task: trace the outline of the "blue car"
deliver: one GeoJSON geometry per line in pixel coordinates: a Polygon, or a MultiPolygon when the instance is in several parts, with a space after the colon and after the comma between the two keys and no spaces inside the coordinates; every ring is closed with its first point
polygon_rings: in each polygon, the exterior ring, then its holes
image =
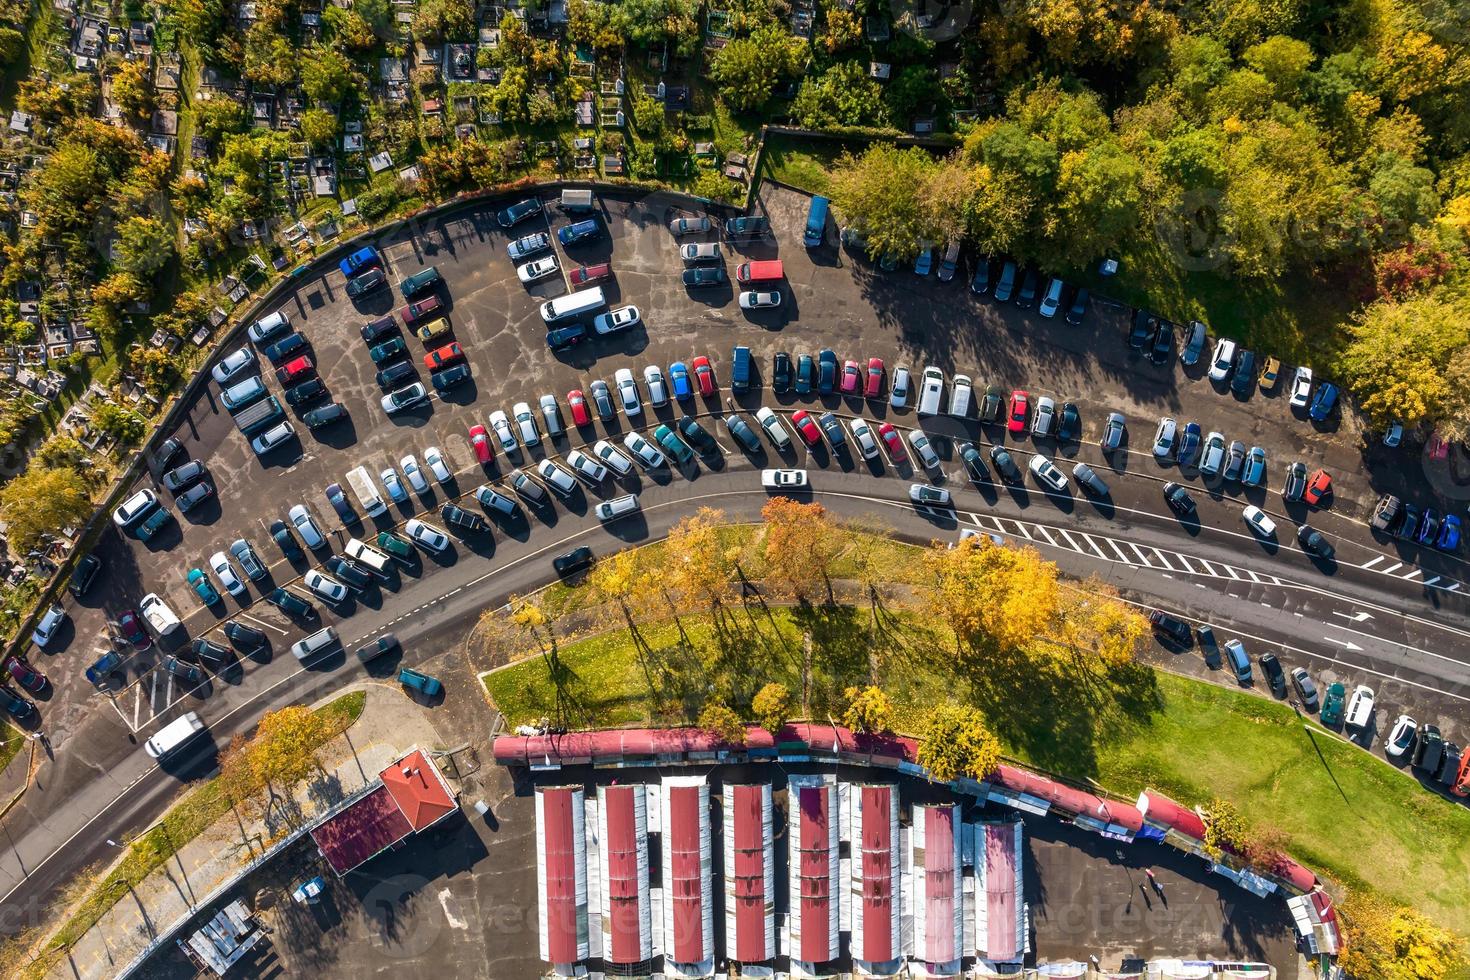
{"type": "Polygon", "coordinates": [[[202,603],[207,606],[212,606],[220,601],[220,596],[201,569],[196,568],[190,570],[187,576],[188,583],[193,589],[202,603]]]}
{"type": "Polygon", "coordinates": [[[692,388],[688,370],[683,362],[675,362],[670,365],[669,374],[671,387],[675,398],[679,400],[684,400],[692,397],[692,388]]]}
{"type": "Polygon", "coordinates": [[[830,349],[823,349],[818,355],[818,389],[820,394],[830,394],[835,390],[838,365],[838,360],[834,352],[830,349]]]}
{"type": "Polygon", "coordinates": [[[1338,387],[1330,382],[1322,382],[1318,387],[1313,397],[1309,412],[1310,417],[1313,421],[1320,422],[1325,421],[1334,409],[1338,394],[1338,387]]]}
{"type": "Polygon", "coordinates": [[[1201,426],[1196,422],[1190,422],[1183,429],[1176,450],[1176,461],[1181,466],[1186,466],[1192,464],[1199,452],[1202,442],[1202,433],[1201,426]]]}
{"type": "Polygon", "coordinates": [[[1459,544],[1461,523],[1459,517],[1451,514],[1444,517],[1436,543],[1436,547],[1441,550],[1453,552],[1458,550],[1459,544]]]}
{"type": "Polygon", "coordinates": [[[266,347],[263,352],[272,363],[278,363],[298,350],[306,346],[306,339],[304,335],[298,332],[292,332],[282,339],[266,347]]]}
{"type": "Polygon", "coordinates": [[[399,682],[429,698],[439,695],[442,691],[442,684],[437,678],[409,668],[401,668],[399,675],[399,682]]]}
{"type": "Polygon", "coordinates": [[[123,657],[116,651],[109,651],[100,658],[91,666],[86,669],[85,674],[88,681],[94,685],[100,685],[122,665],[123,657]]]}
{"type": "Polygon", "coordinates": [[[351,277],[361,270],[371,267],[381,265],[381,257],[378,251],[373,246],[366,246],[359,249],[340,261],[339,266],[344,276],[351,277]]]}
{"type": "Polygon", "coordinates": [[[563,246],[568,246],[593,239],[599,237],[602,232],[602,225],[595,219],[587,219],[559,228],[556,235],[563,246]]]}
{"type": "Polygon", "coordinates": [[[813,388],[815,371],[813,358],[809,355],[800,355],[795,383],[796,392],[803,395],[810,394],[813,388]]]}
{"type": "Polygon", "coordinates": [[[554,351],[563,350],[581,343],[587,336],[588,329],[585,324],[577,323],[568,326],[557,328],[547,332],[546,341],[548,347],[554,351]]]}
{"type": "Polygon", "coordinates": [[[1422,545],[1435,544],[1440,528],[1440,517],[1433,508],[1425,508],[1414,537],[1415,541],[1422,545]]]}
{"type": "Polygon", "coordinates": [[[914,263],[914,273],[919,276],[923,277],[929,275],[933,268],[933,250],[927,248],[919,253],[914,263]]]}

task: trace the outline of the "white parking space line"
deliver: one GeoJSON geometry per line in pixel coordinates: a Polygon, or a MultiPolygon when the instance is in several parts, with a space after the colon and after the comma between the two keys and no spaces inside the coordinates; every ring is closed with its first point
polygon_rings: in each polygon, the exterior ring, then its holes
{"type": "Polygon", "coordinates": [[[1133,563],[1119,547],[1113,539],[1104,537],[1103,540],[1107,542],[1116,555],[1118,560],[1122,563],[1132,565],[1133,563]]]}
{"type": "Polygon", "coordinates": [[[1164,567],[1173,570],[1173,566],[1168,561],[1163,552],[1156,548],[1149,549],[1162,565],[1164,567]]]}
{"type": "Polygon", "coordinates": [[[1199,574],[1190,563],[1186,556],[1178,553],[1174,553],[1176,560],[1182,565],[1184,570],[1191,574],[1199,574]]]}
{"type": "Polygon", "coordinates": [[[1398,562],[1387,568],[1380,570],[1386,574],[1392,574],[1396,570],[1404,566],[1402,562],[1398,562]]]}
{"type": "Polygon", "coordinates": [[[1366,569],[1371,569],[1381,562],[1385,560],[1386,556],[1380,555],[1375,558],[1359,567],[1366,569]]]}
{"type": "Polygon", "coordinates": [[[282,635],[286,635],[288,631],[284,629],[243,612],[238,614],[236,618],[245,620],[259,627],[272,630],[282,635]]]}
{"type": "Polygon", "coordinates": [[[1196,558],[1204,567],[1207,574],[1213,577],[1221,577],[1218,572],[1212,564],[1203,558],[1196,558]]]}
{"type": "Polygon", "coordinates": [[[1135,545],[1130,542],[1128,544],[1135,554],[1141,564],[1147,567],[1154,567],[1148,559],[1144,552],[1135,545]]]}
{"type": "Polygon", "coordinates": [[[1241,577],[1232,566],[1222,564],[1222,566],[1228,574],[1231,579],[1240,580],[1241,577]]]}
{"type": "Polygon", "coordinates": [[[1432,586],[1441,580],[1441,576],[1436,575],[1426,580],[1425,579],[1423,584],[1427,586],[1432,586]]]}
{"type": "Polygon", "coordinates": [[[1402,576],[1403,579],[1408,580],[1413,580],[1422,575],[1422,570],[1416,567],[1413,571],[1406,575],[1402,576]]]}
{"type": "Polygon", "coordinates": [[[1056,546],[1056,542],[1045,526],[1041,525],[1035,525],[1037,532],[1045,539],[1047,543],[1056,546]]]}
{"type": "Polygon", "coordinates": [[[1083,538],[1088,544],[1100,559],[1109,560],[1104,552],[1100,548],[1094,539],[1090,535],[1082,534],[1083,538]]]}
{"type": "Polygon", "coordinates": [[[1083,549],[1069,533],[1064,529],[1059,528],[1058,531],[1073,550],[1079,553],[1083,553],[1083,549]]]}
{"type": "Polygon", "coordinates": [[[1033,536],[1027,529],[1025,523],[1018,521],[1016,521],[1017,527],[1020,533],[1025,536],[1029,540],[1034,540],[1033,536]]]}

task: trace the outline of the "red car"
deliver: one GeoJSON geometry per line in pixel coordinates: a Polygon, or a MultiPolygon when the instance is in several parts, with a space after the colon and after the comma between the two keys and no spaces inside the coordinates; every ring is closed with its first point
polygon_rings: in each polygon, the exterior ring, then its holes
{"type": "Polygon", "coordinates": [[[899,464],[905,461],[906,457],[901,438],[896,428],[892,423],[884,422],[878,427],[879,434],[883,441],[888,455],[894,464],[899,464]]]}
{"type": "Polygon", "coordinates": [[[842,394],[857,394],[861,372],[858,363],[852,360],[845,360],[840,386],[842,394]]]}
{"type": "Polygon", "coordinates": [[[117,626],[124,640],[138,650],[148,649],[152,644],[152,640],[143,628],[136,612],[130,609],[123,612],[117,620],[117,626]]]}
{"type": "Polygon", "coordinates": [[[579,427],[589,426],[592,422],[583,392],[579,389],[574,389],[568,392],[567,399],[572,419],[575,425],[579,427]]]}
{"type": "Polygon", "coordinates": [[[1320,469],[1312,473],[1303,492],[1303,500],[1310,505],[1315,506],[1325,497],[1332,493],[1331,476],[1324,470],[1320,469]]]}
{"type": "Polygon", "coordinates": [[[884,373],[884,363],[881,358],[873,357],[868,362],[867,374],[864,393],[865,397],[871,399],[880,397],[884,373]]]}
{"type": "Polygon", "coordinates": [[[425,355],[424,362],[429,371],[436,370],[462,359],[464,355],[461,346],[456,342],[451,342],[425,355]]]}
{"type": "Polygon", "coordinates": [[[302,356],[290,361],[276,370],[279,381],[283,384],[288,384],[301,379],[314,372],[314,364],[308,356],[302,356]]]}
{"type": "Polygon", "coordinates": [[[815,447],[822,439],[817,425],[806,410],[798,410],[792,414],[792,422],[801,436],[810,447],[815,447]]]}
{"type": "Polygon", "coordinates": [[[1028,392],[1016,388],[1011,395],[1007,428],[1010,433],[1021,434],[1025,433],[1028,410],[1028,392]]]}
{"type": "Polygon", "coordinates": [[[485,465],[491,461],[492,452],[485,426],[481,424],[476,424],[469,429],[469,438],[478,462],[485,465]]]}
{"type": "Polygon", "coordinates": [[[568,276],[570,284],[574,288],[584,284],[603,280],[611,277],[612,271],[610,263],[601,263],[589,266],[581,266],[571,271],[568,276]]]}
{"type": "Polygon", "coordinates": [[[420,301],[407,305],[399,311],[399,315],[403,322],[405,327],[410,327],[440,310],[442,302],[438,294],[433,294],[420,301]]]}
{"type": "Polygon", "coordinates": [[[33,693],[40,693],[45,687],[47,682],[45,676],[15,656],[10,656],[5,660],[4,665],[9,674],[24,688],[33,693]]]}
{"type": "Polygon", "coordinates": [[[715,383],[714,374],[708,357],[702,355],[694,358],[692,362],[693,371],[701,394],[706,397],[715,395],[715,383]]]}

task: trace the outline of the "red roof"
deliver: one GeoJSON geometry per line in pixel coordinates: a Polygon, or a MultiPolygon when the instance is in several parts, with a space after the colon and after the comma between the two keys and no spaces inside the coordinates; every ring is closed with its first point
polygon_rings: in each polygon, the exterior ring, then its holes
{"type": "Polygon", "coordinates": [[[312,830],[311,835],[334,872],[340,877],[410,835],[413,828],[386,787],[380,786],[312,830]]]}
{"type": "Polygon", "coordinates": [[[919,958],[928,963],[941,964],[961,958],[955,940],[954,914],[959,870],[955,863],[955,818],[959,808],[955,804],[920,807],[924,824],[924,925],[923,948],[916,951],[919,958]]]}
{"type": "Polygon", "coordinates": [[[1136,807],[1075,788],[1029,771],[1002,764],[992,776],[993,780],[1011,790],[1046,800],[1054,806],[1071,813],[1084,815],[1124,827],[1135,834],[1143,825],[1143,816],[1136,807]]]}
{"type": "Polygon", "coordinates": [[[1298,890],[1304,893],[1312,892],[1318,881],[1317,876],[1311,871],[1293,860],[1285,858],[1283,866],[1273,869],[1277,876],[1285,880],[1298,890]]]}
{"type": "Polygon", "coordinates": [[[768,732],[756,726],[748,726],[746,742],[742,745],[727,742],[709,731],[696,728],[654,729],[624,729],[576,732],[559,735],[527,736],[500,736],[495,739],[493,749],[497,763],[505,765],[536,765],[551,762],[569,764],[590,762],[595,759],[635,756],[673,755],[697,752],[773,748],[774,741],[768,732]]]}
{"type": "Polygon", "coordinates": [[[804,962],[821,963],[831,959],[830,913],[833,897],[830,890],[831,863],[838,858],[830,846],[829,827],[831,794],[829,786],[802,786],[797,792],[800,812],[798,834],[800,888],[800,950],[794,957],[804,962]]]}
{"type": "Polygon", "coordinates": [[[552,963],[563,964],[579,961],[576,850],[585,846],[585,841],[576,837],[573,809],[579,802],[580,792],[570,787],[555,787],[537,790],[537,798],[541,811],[542,845],[545,876],[539,883],[544,893],[546,920],[543,924],[547,940],[546,958],[552,963]]]}
{"type": "Polygon", "coordinates": [[[454,796],[434,763],[421,751],[417,750],[382,771],[379,776],[415,832],[421,831],[446,817],[458,809],[454,796]]]}
{"type": "Polygon", "coordinates": [[[606,838],[604,848],[608,882],[608,925],[610,933],[610,947],[607,952],[607,962],[619,964],[637,964],[644,959],[641,940],[645,910],[641,907],[642,883],[640,879],[639,830],[635,806],[635,786],[608,786],[604,791],[603,803],[606,817],[606,838]]]}
{"type": "Polygon", "coordinates": [[[893,881],[891,804],[894,787],[878,785],[861,787],[862,822],[861,827],[861,869],[863,914],[862,945],[862,959],[872,962],[885,962],[896,958],[892,925],[893,881]]]}
{"type": "Polygon", "coordinates": [[[758,963],[767,959],[766,934],[766,905],[775,898],[765,894],[765,846],[764,842],[765,794],[763,785],[740,784],[733,787],[733,819],[735,930],[733,945],[733,959],[742,962],[758,963]]]}
{"type": "Polygon", "coordinates": [[[800,722],[785,725],[778,734],[777,743],[800,742],[816,750],[868,757],[873,761],[899,761],[916,762],[918,743],[915,739],[889,734],[858,734],[843,726],[800,722]]]}
{"type": "Polygon", "coordinates": [[[1017,945],[1018,931],[1019,899],[1016,893],[1016,840],[1014,824],[989,824],[984,827],[985,892],[987,933],[983,952],[987,958],[1002,962],[1019,959],[1023,952],[1017,945]]]}
{"type": "Polygon", "coordinates": [[[1152,790],[1145,790],[1140,794],[1138,807],[1149,822],[1157,824],[1167,829],[1171,829],[1201,842],[1205,835],[1205,824],[1194,811],[1152,790]]]}
{"type": "Polygon", "coordinates": [[[679,963],[696,963],[705,960],[703,891],[705,883],[701,858],[701,843],[708,812],[701,807],[701,787],[696,785],[676,785],[668,788],[669,839],[667,843],[672,885],[671,905],[673,914],[672,959],[679,963]]]}

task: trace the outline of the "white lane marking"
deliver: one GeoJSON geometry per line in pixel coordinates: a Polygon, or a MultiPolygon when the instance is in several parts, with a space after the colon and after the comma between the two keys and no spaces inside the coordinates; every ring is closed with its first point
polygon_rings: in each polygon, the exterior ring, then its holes
{"type": "Polygon", "coordinates": [[[1147,567],[1153,567],[1146,556],[1143,551],[1139,549],[1137,545],[1127,542],[1129,546],[1133,551],[1141,564],[1147,567]]]}
{"type": "Polygon", "coordinates": [[[1380,570],[1385,574],[1390,574],[1403,566],[1403,562],[1398,562],[1387,568],[1380,570]]]}
{"type": "Polygon", "coordinates": [[[286,635],[288,631],[282,628],[250,615],[242,612],[237,615],[237,618],[246,620],[260,627],[276,631],[282,635],[286,635]]]}
{"type": "Polygon", "coordinates": [[[1406,580],[1413,580],[1422,575],[1422,570],[1418,568],[1414,568],[1413,571],[1408,574],[1401,577],[1406,580]]]}
{"type": "Polygon", "coordinates": [[[1196,558],[1204,567],[1209,575],[1213,577],[1221,577],[1212,564],[1203,558],[1196,558]]]}
{"type": "Polygon", "coordinates": [[[1349,651],[1361,652],[1364,648],[1350,641],[1341,640],[1331,637],[1324,637],[1323,639],[1342,646],[1349,651]]]}
{"type": "Polygon", "coordinates": [[[1110,538],[1104,537],[1103,540],[1107,542],[1112,549],[1116,554],[1119,561],[1126,564],[1134,564],[1118,546],[1116,542],[1110,538]]]}
{"type": "Polygon", "coordinates": [[[1083,533],[1082,537],[1092,549],[1100,559],[1109,560],[1097,543],[1090,535],[1083,533]]]}
{"type": "Polygon", "coordinates": [[[1425,579],[1423,584],[1426,586],[1432,586],[1441,580],[1441,576],[1436,575],[1426,580],[1425,579]]]}
{"type": "Polygon", "coordinates": [[[1058,532],[1064,539],[1072,550],[1079,553],[1084,553],[1082,548],[1065,529],[1058,528],[1058,532]]]}
{"type": "Polygon", "coordinates": [[[1258,584],[1262,581],[1260,577],[1253,570],[1246,569],[1245,571],[1249,576],[1252,581],[1258,584]]]}
{"type": "Polygon", "coordinates": [[[1018,529],[1028,540],[1035,540],[1031,534],[1027,529],[1025,523],[1018,521],[1016,521],[1018,529]]]}
{"type": "Polygon", "coordinates": [[[1236,572],[1234,568],[1226,564],[1222,564],[1221,567],[1225,569],[1231,579],[1236,580],[1240,580],[1241,576],[1236,572]]]}
{"type": "Polygon", "coordinates": [[[1173,566],[1168,561],[1164,553],[1157,548],[1151,548],[1150,550],[1163,566],[1164,567],[1173,570],[1173,566]]]}
{"type": "Polygon", "coordinates": [[[1387,556],[1382,555],[1378,555],[1368,562],[1360,566],[1362,569],[1371,569],[1378,564],[1386,559],[1387,556]]]}
{"type": "Polygon", "coordinates": [[[1198,573],[1191,564],[1187,556],[1176,552],[1175,557],[1183,567],[1185,571],[1192,575],[1198,573]]]}

